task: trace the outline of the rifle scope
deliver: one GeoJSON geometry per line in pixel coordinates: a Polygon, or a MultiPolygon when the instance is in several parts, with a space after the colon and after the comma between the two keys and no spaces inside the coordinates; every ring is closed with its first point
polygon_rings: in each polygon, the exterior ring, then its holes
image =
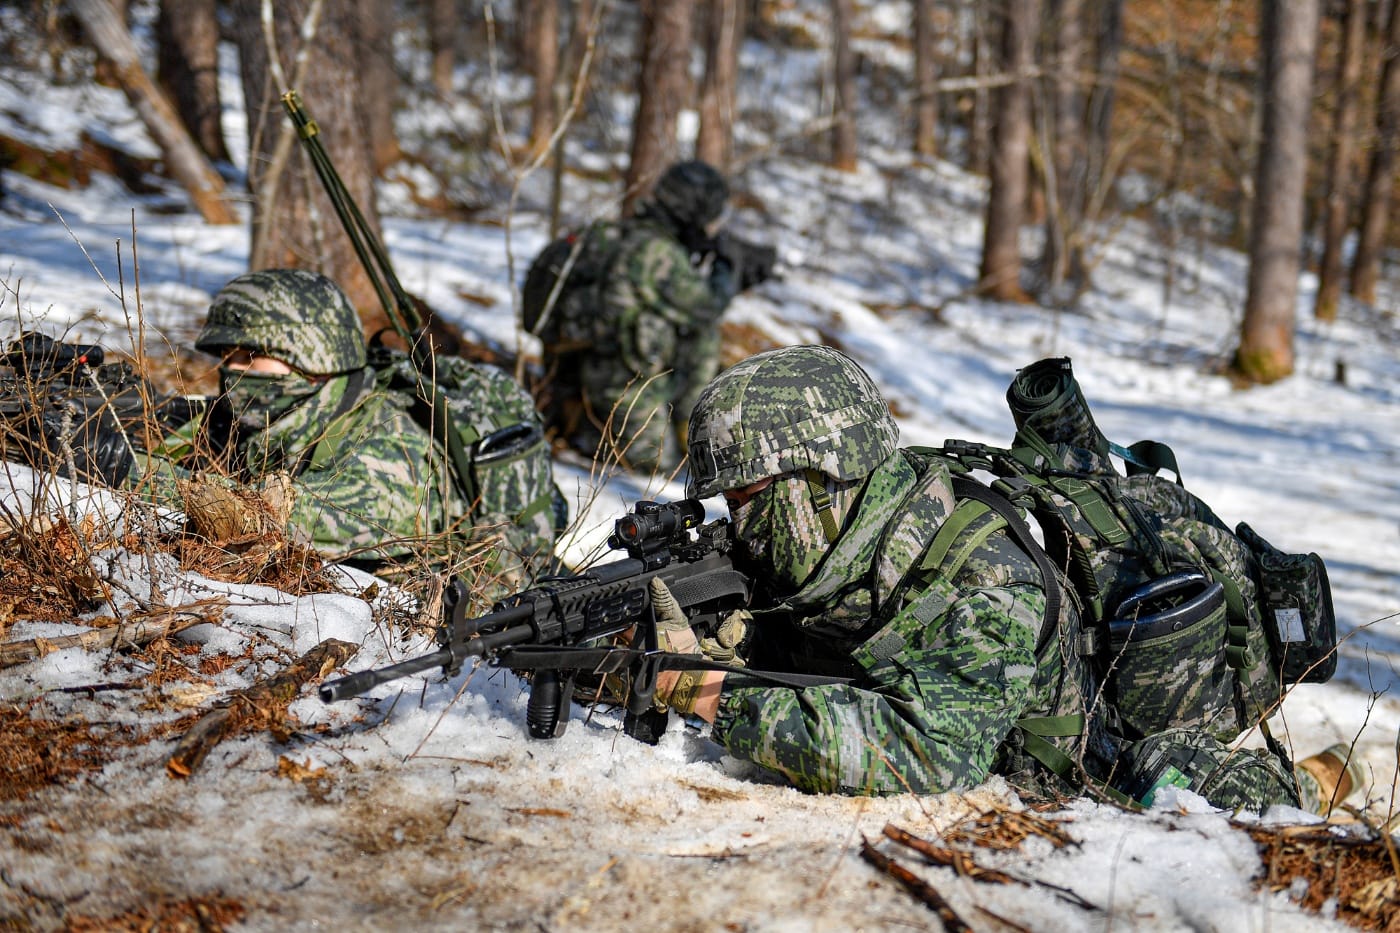
{"type": "Polygon", "coordinates": [[[630,554],[637,550],[648,554],[656,545],[668,543],[677,534],[697,527],[704,520],[704,508],[697,499],[684,499],[675,502],[665,503],[643,500],[637,502],[633,511],[615,521],[614,532],[609,541],[609,546],[614,549],[626,549],[630,554]]]}

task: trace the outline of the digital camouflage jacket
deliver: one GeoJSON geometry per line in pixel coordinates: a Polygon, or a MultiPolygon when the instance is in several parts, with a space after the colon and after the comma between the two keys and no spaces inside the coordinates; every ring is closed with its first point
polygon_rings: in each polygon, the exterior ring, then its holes
{"type": "MultiPolygon", "coordinates": [[[[239,430],[238,458],[249,481],[281,471],[293,474],[296,496],[289,524],[303,533],[310,545],[330,557],[372,561],[446,557],[463,543],[488,540],[499,549],[498,568],[510,586],[519,586],[548,562],[553,548],[555,513],[551,495],[557,493],[548,474],[535,476],[539,462],[548,463],[547,453],[525,461],[499,461],[473,478],[482,498],[473,517],[448,472],[442,444],[435,443],[411,411],[414,394],[395,384],[392,371],[369,368],[331,377],[312,394],[268,422],[262,431],[239,430]]],[[[473,412],[450,401],[459,430],[482,437],[500,423],[533,422],[536,417],[528,396],[504,374],[466,364],[473,379],[473,412]]],[[[174,480],[186,474],[179,464],[192,451],[193,423],[166,441],[130,479],[159,501],[178,506],[179,496],[174,480]]]]}
{"type": "Polygon", "coordinates": [[[724,689],[712,735],[732,754],[777,771],[804,791],[857,794],[934,793],[977,785],[992,771],[1000,749],[1020,717],[1054,713],[1059,687],[1052,672],[1037,672],[1036,649],[1047,604],[1035,565],[1003,530],[994,532],[967,559],[951,581],[922,566],[925,552],[955,504],[946,463],[897,450],[872,474],[847,526],[800,592],[772,612],[756,612],[759,637],[755,667],[773,661],[801,671],[852,675],[852,683],[804,688],[745,687],[724,689]]]}

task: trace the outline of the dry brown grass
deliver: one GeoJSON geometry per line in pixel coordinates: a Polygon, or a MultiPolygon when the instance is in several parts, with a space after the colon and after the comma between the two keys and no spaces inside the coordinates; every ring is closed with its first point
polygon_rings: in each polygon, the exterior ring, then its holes
{"type": "Polygon", "coordinates": [[[1270,891],[1294,890],[1300,880],[1307,883],[1299,903],[1309,911],[1320,912],[1331,902],[1336,903],[1336,917],[1354,928],[1392,933],[1400,930],[1400,866],[1393,839],[1356,839],[1334,835],[1327,826],[1300,826],[1277,829],[1246,827],[1247,831],[1258,847],[1267,872],[1258,883],[1270,891]]]}

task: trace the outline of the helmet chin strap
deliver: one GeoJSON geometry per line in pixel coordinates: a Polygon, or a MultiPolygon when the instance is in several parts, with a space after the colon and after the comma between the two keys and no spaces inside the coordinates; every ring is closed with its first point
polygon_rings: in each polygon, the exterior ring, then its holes
{"type": "Polygon", "coordinates": [[[825,475],[811,468],[804,470],[813,506],[817,513],[818,518],[828,543],[834,543],[839,535],[839,528],[835,516],[833,499],[826,488],[825,475]]]}

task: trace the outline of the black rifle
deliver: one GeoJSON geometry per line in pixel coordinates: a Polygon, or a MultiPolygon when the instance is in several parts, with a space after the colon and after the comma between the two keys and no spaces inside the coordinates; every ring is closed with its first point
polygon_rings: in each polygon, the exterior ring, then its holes
{"type": "Polygon", "coordinates": [[[202,400],[176,396],[159,397],[127,362],[106,363],[103,347],[63,342],[39,333],[26,333],[10,343],[0,355],[0,417],[18,443],[20,459],[32,466],[55,465],[60,476],[69,474],[68,452],[72,452],[79,479],[119,480],[130,466],[131,456],[127,445],[142,448],[149,428],[162,436],[188,422],[202,406],[202,400]]]}
{"type": "Polygon", "coordinates": [[[527,727],[532,738],[550,738],[563,733],[575,673],[585,669],[603,675],[629,670],[632,688],[628,701],[628,733],[649,742],[658,724],[648,716],[656,672],[669,668],[710,666],[694,656],[670,655],[656,651],[654,615],[648,582],[655,576],[663,579],[695,627],[714,624],[750,600],[750,580],[731,565],[727,519],[701,525],[705,510],[698,500],[688,499],[668,504],[643,500],[616,522],[608,545],[629,555],[576,574],[542,578],[537,585],[505,599],[483,616],[468,619],[469,589],[461,579],[454,579],[446,589],[436,652],[379,669],[355,673],[322,685],[321,700],[331,702],[356,696],[380,684],[439,666],[448,677],[459,672],[467,658],[482,658],[499,667],[534,672],[527,710],[527,727]],[[632,647],[609,646],[608,639],[636,629],[632,647]]]}
{"type": "Polygon", "coordinates": [[[777,260],[777,252],[775,247],[750,241],[728,231],[721,231],[702,252],[728,262],[733,268],[741,292],[774,277],[777,260]]]}

